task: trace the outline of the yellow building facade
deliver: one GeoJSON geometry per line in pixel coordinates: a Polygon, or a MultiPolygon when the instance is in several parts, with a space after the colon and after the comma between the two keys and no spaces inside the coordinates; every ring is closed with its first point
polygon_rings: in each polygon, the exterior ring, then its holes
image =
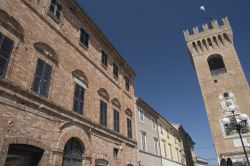
{"type": "Polygon", "coordinates": [[[185,162],[183,145],[181,139],[179,132],[165,119],[163,117],[159,117],[157,121],[158,125],[159,138],[161,154],[162,156],[162,165],[165,166],[174,165],[172,166],[179,165],[184,165],[185,162]]]}

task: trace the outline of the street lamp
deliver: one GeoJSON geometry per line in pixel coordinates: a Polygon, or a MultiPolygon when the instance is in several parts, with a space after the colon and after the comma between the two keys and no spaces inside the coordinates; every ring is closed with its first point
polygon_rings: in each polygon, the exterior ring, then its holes
{"type": "Polygon", "coordinates": [[[244,114],[235,114],[235,113],[237,109],[235,105],[230,105],[229,108],[229,112],[230,112],[233,114],[229,117],[225,117],[222,119],[222,123],[223,121],[225,128],[225,132],[227,136],[228,134],[234,130],[236,130],[239,135],[244,152],[248,166],[250,166],[250,165],[247,153],[245,147],[242,137],[241,133],[247,133],[249,129],[248,124],[248,115],[244,114]]]}

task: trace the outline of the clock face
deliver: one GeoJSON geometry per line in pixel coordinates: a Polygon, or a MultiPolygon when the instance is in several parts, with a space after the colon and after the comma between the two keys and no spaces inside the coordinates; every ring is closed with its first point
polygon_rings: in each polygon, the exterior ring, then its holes
{"type": "Polygon", "coordinates": [[[220,102],[222,109],[223,112],[228,112],[230,111],[229,107],[232,105],[236,106],[237,108],[236,100],[233,94],[232,95],[231,91],[229,97],[225,97],[221,94],[219,97],[220,102]]]}

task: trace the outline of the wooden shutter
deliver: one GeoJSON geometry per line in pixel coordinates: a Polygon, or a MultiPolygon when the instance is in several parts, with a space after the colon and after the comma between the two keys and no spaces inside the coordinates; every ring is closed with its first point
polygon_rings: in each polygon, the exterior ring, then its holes
{"type": "Polygon", "coordinates": [[[40,59],[37,60],[37,65],[34,79],[33,83],[32,90],[45,97],[49,96],[48,95],[48,91],[50,84],[51,75],[52,71],[52,67],[51,66],[40,59]]]}

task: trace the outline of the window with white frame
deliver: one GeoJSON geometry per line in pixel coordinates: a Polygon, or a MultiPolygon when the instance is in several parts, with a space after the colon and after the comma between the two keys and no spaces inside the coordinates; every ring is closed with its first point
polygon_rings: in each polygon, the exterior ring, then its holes
{"type": "Polygon", "coordinates": [[[139,132],[141,133],[141,148],[143,151],[147,151],[147,146],[146,133],[143,131],[139,132]]]}
{"type": "Polygon", "coordinates": [[[162,141],[164,153],[164,157],[167,157],[167,151],[166,146],[166,142],[167,141],[163,140],[162,141]]]}
{"type": "Polygon", "coordinates": [[[159,143],[157,138],[154,138],[154,142],[155,154],[158,155],[159,155],[159,143]]]}
{"type": "Polygon", "coordinates": [[[163,127],[161,123],[160,125],[160,131],[162,135],[163,133],[163,127]]]}
{"type": "Polygon", "coordinates": [[[157,126],[155,118],[152,117],[151,119],[152,123],[152,127],[154,131],[155,130],[157,129],[157,126]]]}
{"type": "Polygon", "coordinates": [[[142,122],[144,122],[144,110],[143,109],[139,107],[139,120],[142,122]]]}

